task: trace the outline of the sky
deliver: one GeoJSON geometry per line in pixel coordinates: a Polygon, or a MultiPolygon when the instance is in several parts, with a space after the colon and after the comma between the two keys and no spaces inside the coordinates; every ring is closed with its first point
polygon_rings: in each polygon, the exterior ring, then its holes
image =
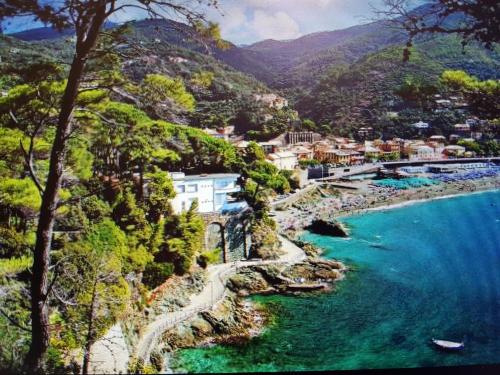
{"type": "Polygon", "coordinates": [[[380,6],[383,0],[237,0],[221,0],[221,14],[212,11],[210,15],[220,24],[222,35],[225,39],[237,44],[247,44],[266,39],[274,39],[279,40],[294,39],[307,34],[320,31],[328,31],[340,29],[366,22],[373,16],[370,4],[374,6],[380,6]]]}
{"type": "MultiPolygon", "coordinates": [[[[383,0],[220,0],[220,10],[206,9],[207,18],[220,24],[223,38],[239,45],[252,43],[266,39],[272,39],[281,40],[294,39],[312,32],[337,30],[358,24],[368,22],[373,15],[371,6],[380,7],[383,0]]],[[[126,12],[119,13],[111,20],[118,22],[145,18],[145,14],[131,8],[126,12]]],[[[40,26],[25,20],[21,20],[4,26],[7,33],[40,26]]],[[[43,2],[52,2],[49,0],[39,0],[43,2]]],[[[121,0],[131,2],[134,0],[121,0]]]]}

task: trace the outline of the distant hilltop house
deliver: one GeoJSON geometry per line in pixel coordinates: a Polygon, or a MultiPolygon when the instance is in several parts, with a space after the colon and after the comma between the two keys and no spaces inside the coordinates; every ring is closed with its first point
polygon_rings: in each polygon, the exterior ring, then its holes
{"type": "Polygon", "coordinates": [[[429,123],[423,122],[424,121],[419,121],[419,122],[412,124],[412,126],[418,129],[426,129],[430,127],[429,123]]]}
{"type": "Polygon", "coordinates": [[[272,94],[254,94],[253,97],[255,101],[260,102],[269,107],[270,108],[272,108],[280,110],[284,108],[284,107],[288,107],[288,100],[275,94],[270,93],[272,94]]]}
{"type": "Polygon", "coordinates": [[[456,124],[455,123],[454,128],[455,133],[461,136],[471,135],[470,134],[471,130],[471,126],[468,124],[456,124]]]}
{"type": "Polygon", "coordinates": [[[445,99],[436,99],[435,102],[438,108],[447,108],[451,107],[452,103],[451,100],[445,99]]]}
{"type": "Polygon", "coordinates": [[[169,61],[177,64],[181,63],[185,63],[189,61],[190,60],[177,56],[170,56],[168,59],[169,61]]]}
{"type": "Polygon", "coordinates": [[[372,127],[362,127],[358,129],[357,133],[359,138],[363,139],[372,138],[374,134],[374,131],[372,127]]]}
{"type": "Polygon", "coordinates": [[[202,130],[207,134],[216,138],[222,139],[229,142],[229,138],[234,134],[234,126],[226,126],[228,127],[219,128],[215,129],[205,128],[202,130]]]}

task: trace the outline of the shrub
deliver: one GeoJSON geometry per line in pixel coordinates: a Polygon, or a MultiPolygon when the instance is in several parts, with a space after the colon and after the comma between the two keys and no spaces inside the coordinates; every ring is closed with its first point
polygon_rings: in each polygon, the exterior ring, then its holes
{"type": "Polygon", "coordinates": [[[204,251],[198,258],[198,263],[201,267],[206,268],[208,264],[216,264],[220,262],[220,259],[222,251],[220,248],[217,248],[213,250],[204,251]]]}
{"type": "Polygon", "coordinates": [[[153,289],[160,285],[174,273],[174,265],[171,263],[160,263],[152,262],[147,265],[143,274],[143,282],[148,288],[153,289]]]}

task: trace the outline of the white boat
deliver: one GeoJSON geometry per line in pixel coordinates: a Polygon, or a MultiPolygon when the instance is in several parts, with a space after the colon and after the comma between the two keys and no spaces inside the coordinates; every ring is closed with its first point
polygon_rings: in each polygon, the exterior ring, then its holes
{"type": "Polygon", "coordinates": [[[464,342],[455,342],[443,340],[435,339],[433,337],[432,341],[436,346],[442,349],[449,350],[460,350],[464,348],[464,342]]]}

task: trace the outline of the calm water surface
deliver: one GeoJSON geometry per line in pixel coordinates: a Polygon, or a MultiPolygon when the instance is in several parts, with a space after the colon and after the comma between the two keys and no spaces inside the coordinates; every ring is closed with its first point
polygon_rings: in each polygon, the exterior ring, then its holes
{"type": "Polygon", "coordinates": [[[351,228],[353,238],[346,240],[308,234],[305,239],[325,249],[325,256],[342,260],[354,268],[344,281],[337,283],[337,292],[303,297],[270,296],[253,298],[265,304],[276,313],[276,323],[267,329],[264,334],[241,346],[217,346],[210,348],[182,350],[176,357],[173,366],[176,371],[202,372],[275,371],[379,368],[500,363],[500,192],[497,191],[429,202],[392,210],[375,212],[342,220],[351,228]],[[432,337],[461,341],[465,336],[466,348],[460,353],[441,353],[428,344],[432,337]]]}

